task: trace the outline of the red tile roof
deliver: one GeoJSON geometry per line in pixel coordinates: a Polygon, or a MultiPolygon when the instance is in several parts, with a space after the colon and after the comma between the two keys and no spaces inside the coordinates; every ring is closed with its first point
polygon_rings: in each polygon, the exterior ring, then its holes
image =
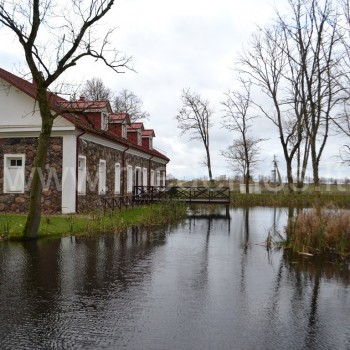
{"type": "Polygon", "coordinates": [[[124,113],[111,113],[109,116],[109,121],[113,123],[113,122],[120,123],[124,121],[125,120],[127,120],[127,123],[130,124],[130,118],[128,113],[122,112],[124,113]]]}
{"type": "MultiPolygon", "coordinates": [[[[163,154],[153,149],[149,150],[141,146],[136,145],[125,139],[117,138],[113,133],[96,128],[89,118],[88,113],[84,113],[80,111],[73,113],[63,113],[62,116],[73,124],[78,129],[85,132],[90,132],[126,146],[126,147],[138,149],[149,154],[163,159],[169,161],[169,158],[163,154]]],[[[36,98],[37,89],[35,85],[1,68],[0,69],[0,78],[8,82],[34,99],[36,98]]],[[[48,92],[51,108],[56,111],[60,111],[63,107],[69,109],[68,106],[72,106],[72,102],[68,101],[53,93],[48,92]]],[[[105,106],[110,105],[108,101],[97,101],[96,106],[105,106]]],[[[130,125],[138,128],[143,127],[143,123],[134,123],[130,125]]],[[[91,101],[82,101],[82,102],[91,104],[91,101]]],[[[78,102],[77,106],[81,106],[78,101],[74,101],[78,102]]]]}
{"type": "Polygon", "coordinates": [[[132,124],[127,126],[127,130],[130,131],[141,129],[142,131],[144,130],[144,126],[142,122],[137,122],[133,123],[130,123],[132,124]]]}
{"type": "MultiPolygon", "coordinates": [[[[34,99],[36,99],[37,92],[37,88],[36,85],[11,73],[1,68],[0,69],[0,78],[1,78],[17,88],[25,93],[34,99]]],[[[53,110],[57,110],[58,105],[66,100],[55,94],[51,92],[47,92],[51,106],[53,110]]]]}
{"type": "Polygon", "coordinates": [[[89,111],[93,110],[95,111],[99,111],[104,109],[111,113],[111,107],[109,101],[105,100],[90,101],[86,100],[78,100],[76,101],[64,101],[59,104],[63,107],[61,108],[77,111],[89,111]]]}
{"type": "Polygon", "coordinates": [[[147,129],[143,131],[142,136],[143,137],[151,137],[149,136],[155,137],[155,133],[153,129],[147,129]]]}
{"type": "Polygon", "coordinates": [[[7,82],[21,90],[31,97],[35,98],[37,90],[35,85],[25,80],[20,78],[9,72],[1,68],[0,69],[0,78],[1,78],[7,81],[7,82]]]}

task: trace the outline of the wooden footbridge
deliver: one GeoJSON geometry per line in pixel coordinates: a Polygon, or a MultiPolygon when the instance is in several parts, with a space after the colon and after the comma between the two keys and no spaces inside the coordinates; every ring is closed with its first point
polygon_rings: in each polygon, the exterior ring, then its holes
{"type": "Polygon", "coordinates": [[[197,204],[204,205],[208,204],[225,205],[226,209],[226,216],[229,216],[229,209],[231,193],[229,187],[220,187],[216,188],[212,187],[180,187],[174,186],[170,187],[158,186],[135,186],[132,194],[124,196],[104,197],[104,209],[112,209],[126,207],[135,205],[156,203],[164,201],[176,201],[191,204],[197,204]]]}

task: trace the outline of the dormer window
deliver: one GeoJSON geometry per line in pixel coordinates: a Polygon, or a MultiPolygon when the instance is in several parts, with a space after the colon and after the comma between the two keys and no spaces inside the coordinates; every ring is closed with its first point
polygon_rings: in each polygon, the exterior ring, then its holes
{"type": "Polygon", "coordinates": [[[144,130],[142,134],[142,144],[144,148],[151,150],[153,149],[153,138],[155,135],[154,130],[152,129],[147,129],[149,130],[144,130]]]}
{"type": "Polygon", "coordinates": [[[101,118],[101,129],[107,131],[108,129],[108,114],[106,113],[102,113],[101,118]]]}

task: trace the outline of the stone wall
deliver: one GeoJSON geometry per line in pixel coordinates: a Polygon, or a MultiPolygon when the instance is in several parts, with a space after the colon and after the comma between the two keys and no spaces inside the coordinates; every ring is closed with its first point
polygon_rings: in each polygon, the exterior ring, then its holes
{"type": "Polygon", "coordinates": [[[142,172],[143,168],[147,168],[149,178],[150,168],[155,171],[160,170],[165,173],[165,166],[159,163],[148,160],[139,156],[127,153],[124,155],[123,151],[119,151],[114,149],[93,143],[89,141],[79,139],[78,150],[78,155],[86,157],[87,178],[86,193],[87,194],[78,196],[78,211],[82,212],[99,208],[103,209],[103,197],[115,197],[115,164],[119,162],[121,169],[120,177],[121,181],[120,188],[120,195],[126,195],[127,173],[126,168],[131,164],[133,171],[133,182],[135,178],[135,168],[137,167],[141,168],[141,181],[140,185],[144,185],[142,172]],[[98,193],[98,184],[99,164],[100,160],[106,160],[106,192],[103,196],[98,193]]]}
{"type": "MultiPolygon", "coordinates": [[[[28,211],[29,203],[32,166],[36,152],[38,139],[36,138],[8,138],[6,139],[0,139],[0,212],[8,212],[19,213],[28,211]],[[25,154],[25,189],[24,193],[4,193],[4,154],[25,154]]],[[[43,173],[43,182],[47,186],[43,189],[42,200],[42,209],[43,213],[61,213],[61,191],[62,169],[62,146],[63,142],[61,137],[52,137],[50,143],[49,152],[46,167],[46,172],[43,173]]]]}
{"type": "Polygon", "coordinates": [[[86,195],[78,195],[78,211],[83,212],[89,210],[101,208],[103,207],[102,195],[99,195],[98,190],[98,184],[99,164],[100,160],[106,160],[106,192],[105,196],[114,196],[115,166],[118,162],[122,168],[122,152],[114,150],[114,149],[100,145],[84,140],[79,139],[78,148],[78,156],[86,156],[87,179],[86,190],[86,195]]]}
{"type": "MultiPolygon", "coordinates": [[[[139,156],[126,153],[123,160],[124,153],[120,151],[84,140],[79,139],[78,148],[78,155],[86,156],[87,178],[86,194],[77,196],[77,207],[79,212],[82,212],[94,209],[103,208],[103,197],[106,196],[111,197],[115,195],[115,164],[119,162],[121,169],[121,195],[126,194],[127,170],[128,165],[131,165],[133,169],[133,182],[136,167],[141,168],[141,183],[138,185],[143,185],[143,168],[147,168],[148,180],[149,185],[150,169],[154,170],[155,175],[158,170],[165,174],[165,167],[163,164],[148,160],[139,156]],[[98,183],[99,163],[101,159],[106,160],[106,193],[103,195],[98,194],[98,183]]],[[[32,166],[36,152],[38,138],[11,138],[9,139],[0,139],[0,212],[8,212],[19,213],[28,211],[29,203],[32,166]],[[4,193],[4,154],[25,154],[25,189],[24,193],[4,193]]],[[[47,185],[43,190],[42,199],[42,207],[43,213],[61,213],[62,194],[61,190],[62,180],[62,157],[63,141],[61,137],[52,137],[50,143],[50,147],[46,167],[46,171],[43,175],[43,183],[47,185]]]]}

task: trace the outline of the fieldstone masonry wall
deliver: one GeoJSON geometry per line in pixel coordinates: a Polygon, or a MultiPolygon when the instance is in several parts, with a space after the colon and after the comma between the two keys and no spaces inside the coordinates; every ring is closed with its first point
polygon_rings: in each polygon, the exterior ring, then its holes
{"type": "MultiPolygon", "coordinates": [[[[103,204],[102,197],[107,196],[111,197],[115,195],[115,164],[119,162],[121,169],[120,180],[121,194],[126,194],[127,172],[126,170],[128,165],[132,166],[134,173],[136,167],[141,168],[141,181],[140,185],[143,185],[143,168],[147,168],[148,178],[148,184],[149,186],[150,169],[154,170],[155,175],[158,169],[165,177],[165,165],[139,156],[126,153],[123,161],[124,153],[120,151],[84,140],[79,139],[78,144],[78,155],[86,156],[87,178],[86,194],[77,196],[77,207],[79,212],[102,208],[103,204]],[[98,194],[98,186],[99,164],[100,160],[106,160],[106,194],[102,195],[98,194]]],[[[32,174],[32,166],[36,152],[37,146],[37,138],[27,138],[18,138],[0,139],[0,212],[9,212],[18,213],[28,211],[29,203],[31,178],[32,174]],[[25,189],[24,193],[4,193],[4,154],[25,154],[25,189]]],[[[46,166],[46,171],[43,175],[43,184],[45,185],[42,196],[42,207],[43,213],[61,213],[62,193],[62,161],[63,141],[62,137],[52,137],[50,143],[48,158],[46,166]]],[[[135,177],[133,173],[133,182],[135,177]]]]}
{"type": "Polygon", "coordinates": [[[106,160],[106,196],[110,196],[114,195],[115,164],[119,162],[122,167],[122,153],[111,148],[100,145],[84,140],[80,139],[78,145],[78,156],[86,156],[87,179],[86,194],[78,196],[78,211],[81,212],[93,209],[102,208],[102,196],[98,192],[98,186],[99,164],[100,160],[106,160]]]}
{"type": "MultiPolygon", "coordinates": [[[[132,166],[134,173],[136,166],[141,168],[141,185],[145,185],[143,183],[142,169],[145,168],[150,172],[150,167],[154,170],[161,170],[165,175],[165,167],[161,164],[139,156],[126,153],[125,155],[120,151],[84,140],[79,139],[78,150],[78,155],[86,157],[87,178],[86,195],[78,195],[78,211],[82,212],[103,207],[103,197],[111,197],[115,195],[115,164],[119,162],[121,169],[120,177],[121,181],[121,195],[126,195],[127,171],[128,164],[132,166]],[[98,186],[99,164],[100,160],[106,160],[106,192],[103,196],[98,193],[98,186]]],[[[133,175],[133,182],[134,180],[134,174],[133,175]]]]}
{"type": "MultiPolygon", "coordinates": [[[[10,138],[8,139],[0,139],[0,212],[6,211],[16,213],[24,212],[28,210],[29,203],[32,166],[36,152],[38,138],[10,138]],[[4,154],[25,154],[25,189],[24,193],[4,193],[4,154]]],[[[43,189],[42,200],[42,207],[43,213],[61,213],[62,155],[62,149],[63,141],[61,137],[51,137],[49,151],[46,167],[46,171],[43,175],[43,183],[47,186],[43,189]]]]}

